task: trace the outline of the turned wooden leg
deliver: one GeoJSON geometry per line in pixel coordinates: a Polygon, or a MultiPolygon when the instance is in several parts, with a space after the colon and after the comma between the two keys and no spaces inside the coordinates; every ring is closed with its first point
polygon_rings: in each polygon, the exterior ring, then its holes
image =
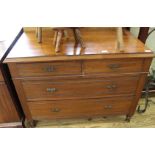
{"type": "Polygon", "coordinates": [[[75,31],[78,42],[82,48],[85,48],[85,46],[81,36],[81,34],[79,29],[75,29],[75,31]]]}
{"type": "Polygon", "coordinates": [[[38,43],[41,43],[42,41],[42,28],[41,27],[37,27],[36,30],[36,37],[38,41],[38,43]]]}
{"type": "Polygon", "coordinates": [[[75,46],[79,43],[82,48],[85,48],[85,46],[82,39],[80,32],[81,31],[77,28],[72,28],[75,41],[75,46]]]}
{"type": "Polygon", "coordinates": [[[117,30],[117,49],[120,51],[124,51],[124,45],[123,36],[123,32],[122,27],[118,27],[117,30]]]}
{"type": "Polygon", "coordinates": [[[57,37],[58,35],[58,31],[55,31],[54,34],[53,45],[56,46],[57,37]]]}
{"type": "Polygon", "coordinates": [[[69,38],[67,30],[64,30],[64,36],[66,40],[69,38]]]}
{"type": "Polygon", "coordinates": [[[126,114],[126,118],[125,121],[130,122],[131,118],[131,116],[127,115],[126,114]]]}
{"type": "Polygon", "coordinates": [[[41,43],[42,41],[42,28],[40,26],[38,29],[38,36],[37,34],[38,43],[41,43]]]}
{"type": "Polygon", "coordinates": [[[75,47],[78,43],[78,39],[76,35],[76,29],[75,28],[71,29],[73,30],[73,34],[75,42],[75,47]]]}
{"type": "Polygon", "coordinates": [[[32,128],[36,126],[36,121],[32,120],[25,120],[25,122],[24,123],[26,128],[32,128]]]}
{"type": "Polygon", "coordinates": [[[38,28],[37,26],[35,30],[36,38],[38,38],[38,28]]]}
{"type": "Polygon", "coordinates": [[[56,39],[55,52],[59,52],[60,51],[60,47],[62,39],[63,31],[58,31],[57,39],[56,39]]]}

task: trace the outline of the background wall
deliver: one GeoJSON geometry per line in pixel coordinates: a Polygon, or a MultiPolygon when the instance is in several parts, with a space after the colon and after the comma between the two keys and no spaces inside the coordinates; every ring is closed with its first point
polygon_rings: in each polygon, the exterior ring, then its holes
{"type": "MultiPolygon", "coordinates": [[[[150,35],[147,39],[145,45],[149,48],[155,53],[155,30],[154,32],[150,34],[150,35]]],[[[133,36],[138,37],[139,29],[139,27],[131,27],[131,29],[130,30],[133,35],[133,36]]],[[[155,70],[155,58],[154,58],[151,65],[150,70],[151,72],[151,68],[155,70]]],[[[155,27],[150,27],[149,32],[153,29],[155,28],[155,27]]]]}
{"type": "MultiPolygon", "coordinates": [[[[146,41],[146,45],[153,51],[154,51],[155,54],[155,30],[148,38],[146,41]]],[[[148,30],[150,31],[155,28],[155,27],[151,28],[148,30]]]]}
{"type": "Polygon", "coordinates": [[[131,26],[130,31],[133,35],[134,36],[137,38],[139,33],[139,27],[132,27],[131,26]]]}
{"type": "MultiPolygon", "coordinates": [[[[146,41],[146,46],[149,47],[155,54],[155,30],[148,38],[146,41]]],[[[139,27],[131,27],[131,30],[130,30],[132,34],[136,37],[138,37],[139,29],[139,27]]],[[[150,31],[155,28],[155,27],[152,27],[148,30],[150,31]]]]}

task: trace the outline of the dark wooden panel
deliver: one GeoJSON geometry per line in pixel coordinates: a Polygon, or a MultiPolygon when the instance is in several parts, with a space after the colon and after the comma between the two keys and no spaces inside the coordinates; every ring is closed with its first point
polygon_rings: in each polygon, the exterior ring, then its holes
{"type": "Polygon", "coordinates": [[[107,98],[90,99],[72,100],[68,100],[52,101],[32,102],[28,102],[29,107],[31,112],[32,117],[37,120],[44,119],[49,119],[68,118],[86,117],[99,116],[109,115],[122,114],[127,114],[130,108],[133,98],[134,97],[123,96],[125,97],[107,98]]]}
{"type": "Polygon", "coordinates": [[[139,41],[140,40],[145,44],[148,34],[149,30],[149,27],[140,27],[139,35],[138,36],[139,41]]]}
{"type": "Polygon", "coordinates": [[[4,81],[1,71],[0,69],[0,81],[4,81]]]}
{"type": "Polygon", "coordinates": [[[27,76],[42,76],[59,75],[69,75],[80,74],[81,72],[81,65],[80,61],[71,61],[66,62],[57,62],[41,63],[37,63],[17,64],[17,68],[20,76],[24,77],[27,76]]]}
{"type": "Polygon", "coordinates": [[[136,89],[138,80],[139,80],[139,76],[131,76],[125,77],[125,76],[120,77],[106,78],[79,80],[63,80],[59,81],[53,80],[33,81],[24,81],[22,82],[23,86],[26,96],[27,100],[31,101],[32,100],[51,100],[56,99],[61,100],[59,99],[78,98],[87,98],[96,97],[109,96],[123,94],[134,94],[136,89]]]}
{"type": "Polygon", "coordinates": [[[18,115],[12,100],[7,88],[5,84],[1,82],[0,85],[0,123],[12,122],[16,122],[20,121],[20,119],[18,115]]]}
{"type": "Polygon", "coordinates": [[[84,61],[84,66],[83,64],[84,69],[84,73],[88,74],[91,73],[126,73],[141,72],[142,70],[143,59],[115,59],[117,60],[112,59],[110,60],[92,60],[84,61]]]}

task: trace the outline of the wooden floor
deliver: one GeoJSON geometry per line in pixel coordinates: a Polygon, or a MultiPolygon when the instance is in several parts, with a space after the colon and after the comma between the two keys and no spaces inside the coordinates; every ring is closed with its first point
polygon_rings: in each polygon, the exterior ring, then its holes
{"type": "MultiPolygon", "coordinates": [[[[150,105],[145,113],[141,114],[140,114],[136,112],[129,123],[125,121],[124,122],[125,116],[116,116],[104,118],[97,118],[90,121],[82,119],[75,120],[70,120],[52,121],[42,121],[38,122],[36,127],[43,128],[154,128],[155,126],[155,104],[151,103],[150,104],[150,105]]],[[[139,103],[139,104],[143,105],[144,103],[144,99],[141,99],[139,103]]],[[[153,101],[155,101],[155,98],[152,98],[153,101]]]]}

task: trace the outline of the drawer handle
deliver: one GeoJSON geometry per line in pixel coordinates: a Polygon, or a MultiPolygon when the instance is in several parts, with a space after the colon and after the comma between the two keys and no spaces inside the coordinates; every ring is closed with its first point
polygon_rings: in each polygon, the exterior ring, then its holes
{"type": "Polygon", "coordinates": [[[47,88],[46,91],[49,92],[55,92],[56,90],[56,88],[47,88]]]}
{"type": "Polygon", "coordinates": [[[116,89],[118,87],[114,84],[106,86],[106,88],[110,89],[113,90],[111,89],[116,89]]]}
{"type": "Polygon", "coordinates": [[[58,108],[54,108],[50,111],[55,112],[60,112],[60,109],[58,108]]]}
{"type": "Polygon", "coordinates": [[[116,69],[120,68],[120,64],[111,64],[107,66],[109,67],[109,68],[113,70],[116,69]]]}
{"type": "Polygon", "coordinates": [[[45,72],[53,72],[55,70],[53,66],[48,66],[43,69],[45,72]]]}
{"type": "Polygon", "coordinates": [[[107,109],[112,109],[112,105],[105,105],[104,108],[107,109]]]}

